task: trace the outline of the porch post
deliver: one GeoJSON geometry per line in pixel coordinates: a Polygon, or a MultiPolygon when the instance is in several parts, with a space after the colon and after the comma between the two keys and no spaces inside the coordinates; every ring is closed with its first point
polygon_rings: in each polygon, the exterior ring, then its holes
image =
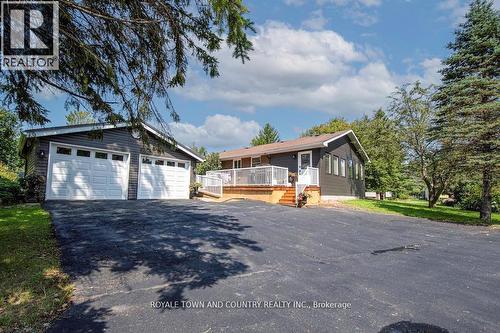
{"type": "Polygon", "coordinates": [[[275,184],[274,170],[274,166],[271,166],[271,185],[274,186],[275,184]]]}

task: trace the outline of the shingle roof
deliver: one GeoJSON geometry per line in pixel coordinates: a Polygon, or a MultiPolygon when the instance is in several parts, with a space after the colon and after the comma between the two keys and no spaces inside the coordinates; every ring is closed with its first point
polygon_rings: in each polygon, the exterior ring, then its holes
{"type": "Polygon", "coordinates": [[[314,136],[302,137],[297,139],[251,147],[247,147],[221,152],[219,156],[221,160],[225,160],[244,157],[259,156],[274,153],[287,152],[310,148],[322,147],[326,141],[348,134],[352,130],[346,130],[333,133],[314,136]]]}

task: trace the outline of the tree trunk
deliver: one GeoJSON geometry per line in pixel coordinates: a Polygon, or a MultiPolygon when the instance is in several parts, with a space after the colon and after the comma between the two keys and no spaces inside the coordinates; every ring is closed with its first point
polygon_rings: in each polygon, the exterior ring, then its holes
{"type": "Polygon", "coordinates": [[[492,185],[492,173],[489,168],[485,168],[483,172],[482,192],[481,199],[480,214],[480,218],[482,222],[487,224],[491,224],[491,213],[492,209],[491,205],[492,197],[491,193],[492,185]]]}

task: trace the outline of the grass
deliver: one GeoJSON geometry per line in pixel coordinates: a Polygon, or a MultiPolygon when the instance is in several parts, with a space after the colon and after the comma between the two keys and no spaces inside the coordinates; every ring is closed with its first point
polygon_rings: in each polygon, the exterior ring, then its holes
{"type": "MultiPolygon", "coordinates": [[[[388,214],[396,214],[414,217],[426,218],[431,220],[451,222],[455,223],[476,225],[481,224],[479,217],[479,212],[463,210],[458,208],[439,205],[436,205],[433,209],[427,207],[427,201],[421,200],[386,200],[380,201],[368,199],[356,199],[342,202],[347,206],[364,210],[388,214]]],[[[492,223],[496,225],[500,225],[500,213],[492,213],[492,223]]]]}
{"type": "Polygon", "coordinates": [[[49,214],[36,204],[0,208],[0,332],[25,331],[43,332],[50,322],[66,307],[73,291],[73,287],[70,283],[68,276],[63,273],[60,266],[60,257],[56,241],[53,234],[49,214]]]}

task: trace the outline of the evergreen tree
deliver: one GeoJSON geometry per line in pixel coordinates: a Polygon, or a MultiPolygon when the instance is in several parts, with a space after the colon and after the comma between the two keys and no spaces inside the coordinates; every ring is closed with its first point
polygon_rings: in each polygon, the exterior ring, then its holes
{"type": "Polygon", "coordinates": [[[266,123],[263,129],[261,129],[257,135],[251,141],[251,145],[254,146],[262,145],[272,143],[279,142],[280,138],[277,130],[268,123],[266,123]]]}
{"type": "Polygon", "coordinates": [[[371,162],[365,165],[366,172],[365,179],[367,190],[374,191],[377,193],[377,197],[382,199],[385,192],[390,191],[396,194],[400,192],[402,187],[404,153],[394,121],[390,119],[382,109],[375,111],[372,117],[365,116],[359,120],[354,121],[351,125],[362,145],[370,158],[371,162]]]}
{"type": "MultiPolygon", "coordinates": [[[[188,65],[195,60],[211,78],[219,75],[217,52],[225,44],[233,48],[233,57],[246,61],[252,45],[246,33],[254,30],[252,22],[247,18],[248,10],[241,0],[170,1],[166,0],[90,0],[82,1],[68,0],[59,2],[59,70],[49,71],[1,71],[0,76],[0,90],[4,103],[16,110],[19,120],[35,125],[42,125],[48,122],[47,110],[35,96],[40,90],[48,87],[64,93],[68,97],[66,106],[76,108],[82,105],[88,109],[100,120],[116,123],[122,118],[144,134],[142,122],[148,119],[162,123],[162,115],[156,105],[158,99],[164,103],[175,121],[179,118],[169,98],[170,90],[185,84],[188,65]]],[[[45,27],[38,29],[39,33],[49,34],[53,31],[39,31],[45,27]]]]}
{"type": "Polygon", "coordinates": [[[464,23],[460,25],[455,34],[455,40],[447,46],[453,53],[442,63],[446,66],[442,69],[442,84],[435,95],[435,99],[440,109],[435,124],[435,133],[441,140],[449,145],[451,150],[461,156],[464,167],[482,171],[482,195],[480,213],[481,220],[486,223],[491,223],[491,191],[499,171],[500,159],[499,141],[500,125],[500,108],[499,95],[500,83],[499,79],[500,71],[500,16],[499,11],[494,9],[492,1],[474,0],[471,4],[464,23]]]}
{"type": "Polygon", "coordinates": [[[70,112],[65,116],[66,120],[66,123],[69,125],[90,124],[96,123],[96,120],[95,120],[90,112],[78,110],[75,110],[70,112]]]}
{"type": "Polygon", "coordinates": [[[312,136],[332,133],[336,132],[350,129],[350,125],[344,118],[340,117],[336,117],[325,123],[314,126],[303,133],[302,136],[312,136]]]}

